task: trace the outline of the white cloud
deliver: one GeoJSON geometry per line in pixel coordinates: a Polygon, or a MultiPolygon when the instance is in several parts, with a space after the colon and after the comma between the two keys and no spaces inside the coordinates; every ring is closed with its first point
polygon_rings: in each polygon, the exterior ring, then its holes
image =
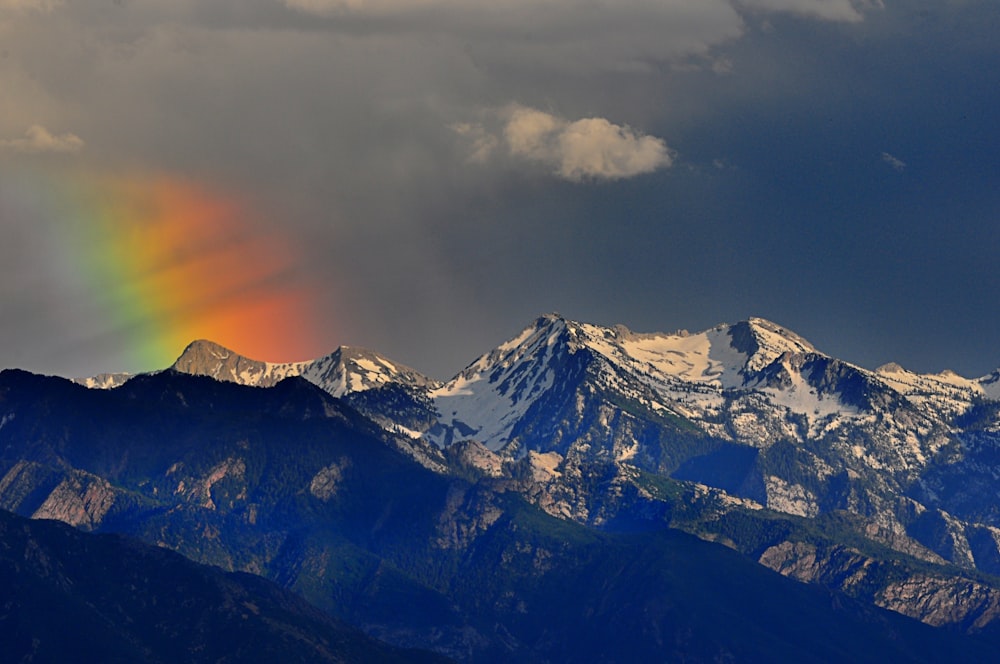
{"type": "Polygon", "coordinates": [[[71,153],[81,151],[84,146],[84,141],[74,134],[68,132],[57,135],[53,134],[43,126],[35,124],[28,128],[23,137],[19,138],[0,140],[0,150],[5,150],[26,153],[43,153],[47,152],[60,153],[71,153]]]}
{"type": "Polygon", "coordinates": [[[473,160],[483,162],[503,144],[514,158],[539,163],[550,169],[553,174],[571,181],[602,180],[617,180],[648,173],[671,166],[674,155],[662,139],[641,133],[625,125],[617,125],[599,116],[572,121],[537,109],[521,106],[512,106],[499,113],[506,118],[499,136],[492,134],[480,125],[464,124],[453,127],[460,135],[472,141],[473,160]]]}
{"type": "Polygon", "coordinates": [[[905,169],[907,165],[905,162],[887,152],[881,152],[881,159],[895,170],[900,171],[905,169]]]}
{"type": "Polygon", "coordinates": [[[562,130],[567,126],[568,122],[548,113],[531,108],[515,106],[504,129],[504,136],[512,154],[539,161],[552,161],[558,152],[558,137],[562,130]]]}
{"type": "Polygon", "coordinates": [[[612,179],[626,178],[668,167],[672,164],[672,155],[665,142],[659,138],[639,134],[627,126],[617,126],[602,118],[587,118],[571,123],[559,132],[558,143],[559,175],[572,180],[579,180],[591,178],[612,179]]]}

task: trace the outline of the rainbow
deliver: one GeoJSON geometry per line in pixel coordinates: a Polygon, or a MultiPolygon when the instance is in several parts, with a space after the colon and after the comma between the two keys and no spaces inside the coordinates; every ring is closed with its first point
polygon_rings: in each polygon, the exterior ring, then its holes
{"type": "Polygon", "coordinates": [[[322,338],[336,335],[336,330],[321,330],[318,312],[329,305],[329,291],[308,279],[301,268],[302,258],[291,239],[254,215],[251,201],[173,176],[137,177],[75,175],[44,183],[46,202],[43,222],[57,229],[58,243],[71,276],[78,279],[86,301],[81,304],[89,321],[100,320],[100,334],[122,340],[121,361],[131,372],[167,367],[188,343],[199,338],[210,339],[247,356],[276,362],[309,359],[330,351],[322,338]]]}

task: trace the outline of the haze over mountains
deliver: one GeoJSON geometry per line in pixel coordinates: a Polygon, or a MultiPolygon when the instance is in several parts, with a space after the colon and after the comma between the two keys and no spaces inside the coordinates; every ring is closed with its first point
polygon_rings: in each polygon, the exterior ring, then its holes
{"type": "Polygon", "coordinates": [[[796,657],[814,647],[819,660],[833,656],[841,618],[815,615],[831,629],[792,637],[796,609],[832,601],[871,645],[887,624],[879,606],[949,631],[891,627],[907,637],[871,649],[893,659],[934,661],[949,648],[979,648],[969,640],[942,645],[956,630],[992,641],[1000,625],[1000,520],[995,495],[1000,469],[1000,371],[981,378],[916,374],[894,365],[868,370],[826,355],[792,331],[757,318],[696,333],[640,334],[547,315],[448,380],[439,382],[373,351],[345,347],[312,362],[276,364],[250,359],[206,341],[193,342],[168,371],[135,377],[107,376],[83,381],[98,391],[11,370],[0,375],[0,506],[25,516],[57,518],[84,529],[125,533],[211,564],[265,575],[335,615],[397,645],[426,647],[465,661],[559,660],[586,652],[608,661],[623,657],[796,657]],[[761,624],[750,597],[776,592],[786,626],[761,624]],[[831,601],[772,575],[757,562],[794,579],[824,586],[831,601]],[[719,634],[720,615],[739,616],[729,637],[719,634]],[[584,625],[594,642],[572,641],[584,625]],[[558,598],[576,587],[574,608],[558,598]],[[666,568],[688,571],[663,577],[666,568]]]}

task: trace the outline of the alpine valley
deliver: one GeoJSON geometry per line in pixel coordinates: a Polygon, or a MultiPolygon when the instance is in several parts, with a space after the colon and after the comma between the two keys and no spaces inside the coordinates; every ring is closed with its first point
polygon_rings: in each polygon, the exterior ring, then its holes
{"type": "MultiPolygon", "coordinates": [[[[244,640],[247,619],[280,610],[280,618],[259,619],[264,653],[274,633],[329,661],[436,661],[436,656],[469,662],[782,661],[989,661],[1000,644],[1000,371],[973,380],[949,372],[923,376],[893,364],[871,370],[828,356],[788,329],[758,318],[695,333],[641,334],[546,315],[444,383],[366,349],[343,347],[317,361],[277,364],[250,359],[207,341],[194,341],[168,370],[134,376],[106,375],[75,381],[11,370],[0,373],[0,508],[31,519],[56,519],[77,528],[33,531],[44,525],[0,513],[0,572],[24,579],[22,599],[0,606],[0,632],[31,619],[23,594],[91,592],[60,604],[79,608],[66,622],[105,625],[123,612],[140,621],[153,603],[169,613],[149,620],[186,634],[175,589],[149,580],[174,575],[188,586],[225,586],[244,623],[219,631],[244,640]],[[126,589],[166,596],[131,610],[126,589]],[[95,573],[85,582],[65,575],[89,567],[95,573]],[[207,568],[148,546],[169,548],[207,568]],[[69,564],[56,550],[79,550],[69,564]]],[[[36,630],[22,661],[52,650],[53,630],[36,630]]],[[[147,645],[138,626],[114,645],[125,653],[147,645]]],[[[216,652],[200,622],[199,652],[216,652]]],[[[186,604],[204,612],[202,592],[186,604]]]]}

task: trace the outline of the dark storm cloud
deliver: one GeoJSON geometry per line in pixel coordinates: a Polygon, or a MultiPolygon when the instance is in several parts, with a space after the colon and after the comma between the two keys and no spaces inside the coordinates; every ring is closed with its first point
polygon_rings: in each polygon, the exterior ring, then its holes
{"type": "MultiPolygon", "coordinates": [[[[317,305],[345,336],[328,342],[368,345],[442,378],[545,310],[645,330],[703,327],[751,315],[772,317],[830,351],[863,364],[893,359],[918,369],[953,368],[983,374],[1000,361],[994,314],[983,303],[998,286],[989,257],[996,248],[997,86],[996,10],[990,1],[881,3],[840,0],[629,0],[607,1],[309,0],[8,2],[0,3],[0,142],[0,169],[82,170],[167,172],[253,194],[263,213],[300,245],[303,269],[338,293],[338,305],[317,305]],[[525,109],[550,126],[533,144],[513,140],[510,109],[525,109]],[[83,151],[26,153],[32,127],[43,128],[55,146],[72,135],[86,142],[83,151]]],[[[35,313],[7,289],[4,322],[0,347],[42,344],[55,313],[35,313]]],[[[45,284],[51,294],[66,278],[42,259],[4,262],[0,274],[6,283],[45,284]]],[[[39,361],[37,367],[66,373],[118,368],[113,355],[101,354],[73,367],[39,361]]],[[[6,366],[25,356],[10,352],[0,360],[6,366]]]]}

